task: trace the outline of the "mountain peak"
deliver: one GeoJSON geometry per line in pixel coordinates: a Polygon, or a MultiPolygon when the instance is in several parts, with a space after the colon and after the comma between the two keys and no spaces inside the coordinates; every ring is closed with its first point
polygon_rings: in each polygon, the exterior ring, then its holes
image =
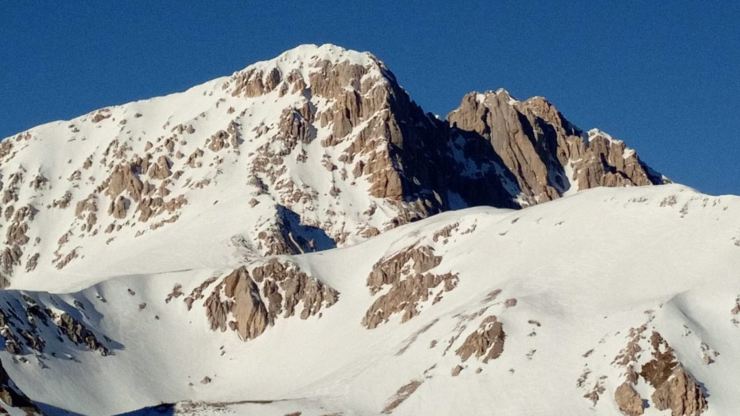
{"type": "Polygon", "coordinates": [[[162,229],[173,234],[185,229],[175,224],[202,217],[205,207],[245,206],[237,228],[229,218],[212,217],[213,224],[231,224],[212,235],[212,245],[235,239],[243,256],[306,252],[350,245],[403,224],[448,210],[478,205],[518,208],[554,199],[573,191],[598,186],[646,185],[661,182],[648,174],[634,152],[614,140],[585,140],[548,102],[534,98],[519,102],[505,89],[468,93],[460,108],[449,116],[450,125],[427,115],[404,91],[381,62],[371,54],[329,45],[300,45],[272,59],[256,63],[231,75],[177,94],[97,110],[68,122],[52,123],[5,140],[0,147],[0,211],[9,225],[5,242],[0,248],[0,277],[30,287],[55,270],[89,272],[97,267],[91,260],[102,246],[126,254],[128,245],[156,245],[162,229]]]}
{"type": "Polygon", "coordinates": [[[601,131],[576,129],[550,102],[539,96],[520,101],[503,89],[468,93],[446,123],[422,111],[375,56],[330,45],[305,45],[181,93],[101,109],[65,122],[48,123],[0,142],[0,284],[0,338],[0,414],[118,414],[157,404],[156,408],[126,414],[344,414],[442,415],[490,413],[491,403],[515,413],[579,414],[643,414],[644,407],[696,415],[709,405],[713,414],[734,414],[740,402],[726,374],[739,374],[740,287],[735,271],[740,269],[740,198],[704,196],[680,185],[646,186],[666,182],[622,142],[601,131]],[[551,389],[565,379],[571,388],[551,389]],[[541,396],[533,408],[532,390],[541,396]]]}
{"type": "Polygon", "coordinates": [[[303,62],[308,62],[318,60],[327,60],[336,63],[344,61],[349,61],[354,64],[361,65],[365,65],[376,62],[377,58],[369,52],[361,52],[346,48],[333,44],[326,43],[321,45],[311,44],[303,44],[285,51],[274,58],[269,60],[255,63],[254,65],[259,65],[263,63],[276,61],[292,63],[303,62]]]}

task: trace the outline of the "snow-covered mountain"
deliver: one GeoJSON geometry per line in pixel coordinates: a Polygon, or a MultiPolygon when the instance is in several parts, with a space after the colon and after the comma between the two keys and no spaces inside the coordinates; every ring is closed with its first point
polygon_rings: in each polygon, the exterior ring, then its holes
{"type": "Polygon", "coordinates": [[[252,415],[499,414],[726,415],[740,408],[736,387],[740,375],[740,197],[710,197],[679,185],[642,186],[669,182],[622,142],[596,129],[584,133],[541,96],[519,101],[503,90],[467,94],[445,121],[421,110],[377,57],[331,45],[306,45],[178,94],[101,109],[72,120],[42,125],[0,142],[0,228],[2,232],[0,330],[5,345],[0,353],[0,405],[12,414],[248,414],[252,415]]]}

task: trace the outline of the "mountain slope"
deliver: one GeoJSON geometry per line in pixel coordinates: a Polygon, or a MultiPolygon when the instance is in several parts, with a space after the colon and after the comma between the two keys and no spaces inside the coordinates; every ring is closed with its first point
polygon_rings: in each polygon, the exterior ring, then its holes
{"type": "MultiPolygon", "coordinates": [[[[0,353],[6,370],[25,394],[43,403],[85,414],[111,414],[165,402],[196,401],[205,404],[180,404],[178,408],[199,407],[205,411],[219,403],[235,411],[280,412],[364,414],[438,414],[486,412],[494,402],[499,414],[620,414],[615,392],[637,373],[633,388],[650,406],[644,414],[666,414],[658,411],[660,392],[676,393],[671,380],[689,380],[702,387],[695,396],[678,396],[687,403],[706,403],[705,415],[729,414],[740,405],[734,391],[740,369],[736,270],[740,261],[740,199],[733,197],[710,198],[674,184],[655,188],[596,189],[520,211],[480,208],[446,213],[389,231],[356,246],[306,255],[273,257],[249,262],[228,262],[217,268],[107,278],[84,291],[63,295],[24,292],[37,302],[63,312],[76,304],[80,320],[109,352],[46,335],[49,349],[57,352],[0,353]],[[232,291],[218,286],[243,267],[246,273],[239,282],[252,282],[260,288],[252,297],[239,297],[238,283],[232,291]],[[675,369],[660,383],[645,370],[651,361],[675,369]],[[309,283],[288,295],[300,272],[321,283],[325,290],[316,292],[309,283]],[[213,326],[220,318],[214,305],[232,300],[235,306],[224,317],[236,325],[213,326]],[[282,298],[276,302],[269,281],[277,282],[282,298]],[[287,269],[263,267],[275,262],[288,265],[287,269]],[[297,300],[292,315],[286,312],[291,300],[297,300]],[[278,303],[282,312],[267,319],[278,303]],[[272,322],[258,326],[260,315],[272,322]],[[245,341],[243,333],[257,334],[245,341]]],[[[7,303],[19,302],[23,292],[3,291],[7,303]]],[[[16,315],[25,316],[22,306],[15,306],[16,315]]]]}
{"type": "Polygon", "coordinates": [[[467,94],[445,121],[430,115],[414,103],[385,65],[374,56],[329,45],[306,45],[181,93],[102,109],[69,121],[45,124],[0,142],[0,277],[5,288],[0,293],[0,407],[12,414],[257,414],[262,415],[495,414],[725,415],[740,407],[735,387],[740,380],[740,282],[740,199],[734,196],[712,197],[667,181],[621,142],[598,130],[580,131],[543,97],[518,101],[503,90],[467,94]]]}
{"type": "MultiPolygon", "coordinates": [[[[14,287],[67,290],[118,263],[117,273],[137,273],[139,263],[147,260],[164,233],[180,233],[182,244],[193,248],[230,241],[233,247],[227,252],[192,257],[175,254],[163,270],[205,266],[223,256],[298,253],[354,244],[388,229],[447,210],[482,205],[513,208],[551,199],[568,191],[599,185],[616,186],[660,183],[634,155],[613,141],[578,142],[568,122],[535,109],[526,113],[541,132],[523,139],[517,132],[528,126],[509,126],[509,120],[487,118],[482,125],[466,123],[470,96],[450,117],[457,129],[423,112],[400,87],[391,72],[374,56],[329,45],[306,45],[181,93],[102,109],[72,120],[43,125],[2,141],[0,149],[0,214],[4,236],[0,253],[0,282],[14,287]],[[193,233],[192,224],[206,221],[218,229],[229,228],[226,234],[193,233]],[[531,157],[532,149],[512,158],[509,149],[533,141],[542,160],[531,157]],[[565,174],[576,156],[582,156],[572,179],[565,174]],[[60,270],[69,277],[50,283],[46,275],[60,270]],[[491,125],[512,135],[488,134],[491,125]],[[103,254],[111,260],[104,264],[96,260],[103,254]]],[[[487,107],[495,94],[482,101],[487,107]]]]}

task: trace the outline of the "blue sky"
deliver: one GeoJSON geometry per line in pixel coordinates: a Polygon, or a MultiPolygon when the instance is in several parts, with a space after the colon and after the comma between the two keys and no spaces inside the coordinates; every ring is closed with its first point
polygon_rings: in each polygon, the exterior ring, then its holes
{"type": "Polygon", "coordinates": [[[0,138],[48,121],[71,118],[99,107],[178,91],[219,76],[225,75],[302,43],[333,43],[353,49],[371,51],[385,62],[416,101],[428,111],[444,115],[458,105],[465,92],[503,87],[519,98],[537,95],[547,96],[573,122],[585,130],[596,126],[628,142],[647,162],[675,180],[711,194],[740,192],[740,2],[649,2],[635,1],[503,2],[381,1],[363,2],[319,1],[224,1],[190,2],[132,0],[121,2],[60,2],[54,1],[0,2],[0,138]]]}

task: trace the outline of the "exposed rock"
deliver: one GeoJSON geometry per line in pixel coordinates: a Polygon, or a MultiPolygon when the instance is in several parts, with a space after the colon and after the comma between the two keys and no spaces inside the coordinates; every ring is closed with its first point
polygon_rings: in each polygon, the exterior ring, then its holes
{"type": "Polygon", "coordinates": [[[66,335],[69,340],[78,345],[85,345],[89,350],[98,351],[103,355],[108,355],[109,351],[107,347],[100,342],[90,330],[67,313],[62,313],[58,318],[58,322],[57,324],[61,332],[66,335]]]}
{"type": "Polygon", "coordinates": [[[396,393],[389,401],[380,413],[384,414],[390,414],[416,391],[423,382],[420,380],[413,380],[401,387],[400,387],[396,393]]]}
{"type": "MultiPolygon", "coordinates": [[[[1,363],[0,364],[0,400],[6,405],[12,408],[16,408],[28,415],[41,415],[42,413],[34,403],[23,393],[11,379],[1,363]]],[[[1,408],[0,412],[5,413],[1,408]]]]}
{"type": "Polygon", "coordinates": [[[551,200],[560,196],[571,187],[581,190],[598,186],[621,186],[646,185],[663,183],[664,179],[644,165],[633,151],[617,140],[597,130],[592,130],[587,135],[571,124],[553,105],[543,98],[535,97],[520,102],[511,97],[505,90],[495,92],[469,93],[463,99],[459,108],[449,114],[448,119],[453,126],[464,131],[473,132],[488,140],[508,171],[515,176],[517,185],[527,204],[532,204],[551,200]],[[568,178],[568,171],[572,172],[572,177],[568,178]]]}
{"type": "Polygon", "coordinates": [[[49,180],[43,174],[39,173],[38,173],[30,183],[30,187],[35,190],[39,190],[47,184],[49,180]]]}
{"type": "Polygon", "coordinates": [[[63,209],[68,207],[70,203],[72,198],[72,194],[70,191],[66,191],[64,195],[60,198],[56,199],[52,202],[52,206],[56,208],[60,208],[63,209]]]}
{"type": "Polygon", "coordinates": [[[192,168],[195,168],[200,167],[201,163],[198,159],[203,156],[204,152],[200,149],[198,148],[190,154],[187,159],[186,164],[192,168]]]}
{"type": "Polygon", "coordinates": [[[671,409],[671,416],[697,416],[707,409],[707,402],[704,393],[702,389],[690,374],[689,375],[681,365],[675,367],[667,380],[657,387],[651,398],[655,406],[659,410],[664,410],[671,409]]]}
{"type": "MultiPolygon", "coordinates": [[[[673,416],[687,415],[696,416],[702,413],[707,407],[706,395],[703,389],[687,371],[677,358],[672,348],[659,332],[653,330],[649,338],[645,335],[649,328],[648,323],[629,330],[627,346],[621,350],[612,363],[623,368],[625,380],[615,392],[615,399],[624,415],[641,415],[645,406],[642,398],[636,392],[634,388],[637,384],[640,377],[654,389],[651,397],[654,407],[660,410],[670,409],[673,416]],[[649,359],[640,366],[638,361],[643,353],[649,353],[649,359]]],[[[703,343],[702,351],[706,353],[710,349],[703,343]]]]}
{"type": "Polygon", "coordinates": [[[271,91],[281,82],[281,76],[280,71],[276,68],[272,68],[266,74],[260,69],[250,68],[245,71],[240,71],[232,76],[233,85],[232,96],[243,96],[252,97],[262,95],[271,91]]]}
{"type": "Polygon", "coordinates": [[[26,272],[30,272],[36,269],[36,268],[38,264],[38,260],[40,256],[40,253],[36,253],[29,257],[29,258],[26,262],[25,268],[26,272]]]}
{"type": "Polygon", "coordinates": [[[287,318],[294,315],[298,305],[302,304],[300,318],[305,319],[318,314],[322,308],[331,306],[338,300],[338,292],[304,273],[295,265],[282,263],[274,258],[263,265],[255,267],[250,272],[244,266],[235,270],[224,278],[214,289],[204,303],[212,329],[224,331],[228,328],[237,332],[241,339],[246,340],[252,339],[260,335],[280,317],[287,318]]]}
{"type": "Polygon", "coordinates": [[[644,409],[643,400],[640,396],[634,389],[631,383],[625,381],[615,390],[615,401],[623,414],[629,416],[638,416],[644,414],[644,409]]]}
{"type": "Polygon", "coordinates": [[[142,194],[143,184],[130,164],[124,163],[115,166],[112,173],[106,181],[107,185],[106,194],[112,198],[116,197],[123,192],[127,191],[130,197],[135,201],[139,201],[142,194]]]}
{"type": "Polygon", "coordinates": [[[434,255],[434,249],[429,246],[410,246],[391,256],[383,259],[376,263],[367,279],[367,284],[372,294],[376,294],[386,286],[390,286],[385,293],[377,297],[366,313],[362,323],[366,328],[371,329],[388,320],[392,314],[403,313],[401,321],[405,322],[418,314],[418,304],[428,300],[432,289],[442,285],[440,293],[452,290],[456,287],[458,276],[452,273],[435,274],[428,271],[440,264],[442,257],[434,255]]]}
{"type": "Polygon", "coordinates": [[[650,339],[652,350],[653,359],[643,365],[639,374],[650,384],[656,388],[662,385],[671,375],[673,370],[678,364],[672,349],[668,344],[661,336],[658,332],[653,332],[650,339]]]}
{"type": "Polygon", "coordinates": [[[225,331],[228,323],[231,330],[236,330],[240,338],[244,340],[252,339],[263,333],[268,324],[267,311],[259,293],[259,289],[247,272],[246,268],[242,267],[227,275],[206,300],[204,305],[207,309],[207,313],[211,324],[211,329],[225,331]],[[234,321],[227,321],[231,313],[234,317],[234,321]],[[222,302],[222,295],[227,299],[222,302]]]}
{"type": "Polygon", "coordinates": [[[461,357],[462,361],[464,362],[473,355],[477,358],[481,358],[484,363],[491,359],[497,359],[502,353],[504,348],[505,336],[502,323],[498,321],[496,316],[491,315],[485,318],[481,323],[478,329],[469,335],[461,346],[456,350],[456,354],[461,357]]]}
{"type": "Polygon", "coordinates": [[[108,209],[108,213],[117,219],[121,219],[125,218],[128,207],[130,205],[130,201],[124,197],[119,195],[115,200],[111,202],[108,209]]]}
{"type": "MultiPolygon", "coordinates": [[[[41,336],[50,330],[64,336],[72,343],[92,351],[97,351],[102,355],[108,355],[110,351],[108,347],[96,337],[94,333],[82,322],[74,318],[67,312],[55,312],[48,308],[37,299],[27,295],[21,294],[16,300],[6,304],[8,307],[0,308],[0,335],[5,339],[5,348],[10,354],[21,355],[28,353],[28,348],[42,354],[46,345],[46,340],[41,336]],[[14,305],[20,306],[21,314],[15,312],[19,310],[14,305]]],[[[81,308],[80,304],[74,307],[81,308]]]]}
{"type": "Polygon", "coordinates": [[[77,258],[79,254],[78,253],[77,248],[75,248],[69,252],[65,255],[60,257],[54,261],[56,269],[62,269],[67,265],[73,260],[77,258]]]}
{"type": "Polygon", "coordinates": [[[230,136],[226,131],[220,130],[210,137],[208,147],[211,151],[218,152],[226,146],[228,146],[228,140],[230,136]]]}
{"type": "Polygon", "coordinates": [[[184,295],[182,291],[182,285],[178,283],[173,288],[172,292],[170,292],[167,296],[164,303],[168,303],[172,300],[184,295]]]}
{"type": "Polygon", "coordinates": [[[157,159],[157,162],[150,167],[148,172],[148,176],[154,179],[160,180],[168,178],[172,173],[170,169],[172,165],[172,163],[166,156],[162,155],[157,159]]]}
{"type": "Polygon", "coordinates": [[[109,109],[101,109],[96,112],[93,116],[91,120],[93,123],[97,123],[101,121],[111,117],[112,115],[109,109]]]}

